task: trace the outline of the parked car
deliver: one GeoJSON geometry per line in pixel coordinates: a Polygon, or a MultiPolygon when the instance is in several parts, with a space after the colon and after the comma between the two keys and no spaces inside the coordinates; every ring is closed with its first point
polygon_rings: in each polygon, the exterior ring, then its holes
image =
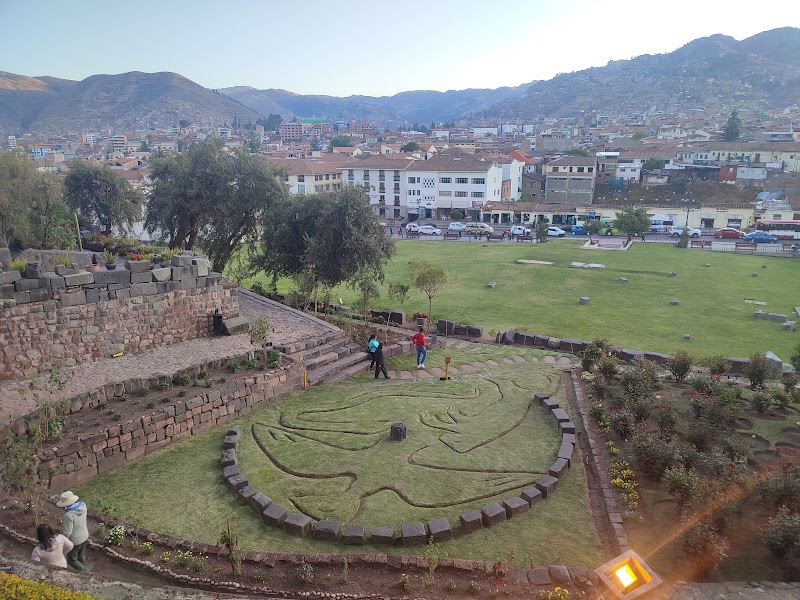
{"type": "Polygon", "coordinates": [[[448,231],[453,231],[458,232],[462,231],[466,228],[465,227],[464,223],[460,222],[451,222],[448,226],[448,231]]]}
{"type": "Polygon", "coordinates": [[[688,232],[689,237],[698,238],[702,235],[702,231],[698,229],[690,227],[678,226],[673,226],[670,231],[670,236],[675,237],[680,237],[682,234],[685,228],[688,232]]]}
{"type": "Polygon", "coordinates": [[[418,231],[420,226],[417,222],[410,222],[405,225],[405,227],[406,231],[411,232],[416,232],[418,231]]]}
{"type": "Polygon", "coordinates": [[[736,238],[741,239],[746,235],[743,231],[730,227],[726,227],[716,230],[713,234],[714,237],[719,239],[726,238],[736,238]]]}
{"type": "Polygon", "coordinates": [[[547,235],[554,237],[563,237],[566,235],[566,231],[556,226],[549,226],[547,229],[547,235]]]}
{"type": "Polygon", "coordinates": [[[430,225],[423,225],[418,228],[418,233],[426,235],[441,235],[441,229],[434,227],[430,225]]]}
{"type": "Polygon", "coordinates": [[[774,243],[778,241],[778,237],[763,231],[756,231],[746,234],[742,239],[744,241],[760,243],[774,243]]]}
{"type": "Polygon", "coordinates": [[[465,225],[464,231],[467,233],[479,233],[486,234],[494,232],[494,228],[489,225],[485,223],[479,222],[470,222],[465,225]]]}
{"type": "Polygon", "coordinates": [[[521,225],[515,225],[510,228],[510,235],[513,236],[522,236],[520,235],[530,236],[532,231],[532,230],[521,225]]]}
{"type": "Polygon", "coordinates": [[[584,235],[588,234],[588,233],[584,226],[580,225],[573,225],[571,228],[571,233],[574,235],[584,235]]]}

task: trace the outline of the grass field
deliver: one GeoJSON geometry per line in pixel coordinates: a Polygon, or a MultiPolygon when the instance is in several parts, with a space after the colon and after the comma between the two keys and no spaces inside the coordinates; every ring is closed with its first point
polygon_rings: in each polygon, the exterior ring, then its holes
{"type": "MultiPolygon", "coordinates": [[[[800,340],[800,333],[783,331],[779,323],[754,319],[754,310],[790,314],[800,303],[800,260],[681,249],[667,244],[634,244],[629,251],[582,251],[578,240],[552,240],[546,244],[398,241],[396,256],[386,270],[386,277],[377,306],[394,309],[387,295],[388,283],[406,282],[408,261],[421,258],[431,261],[446,270],[450,284],[434,297],[433,317],[484,326],[486,332],[509,329],[577,339],[608,337],[614,344],[628,348],[670,353],[683,348],[701,358],[715,354],[739,357],[770,350],[786,361],[800,340]],[[572,261],[606,264],[604,269],[569,268],[572,261]],[[517,259],[552,260],[554,265],[516,264],[517,259]],[[744,302],[747,298],[767,302],[763,307],[744,302]],[[589,305],[578,305],[581,296],[591,297],[589,305]],[[498,283],[492,290],[485,286],[490,280],[498,283]],[[692,335],[691,342],[683,341],[684,333],[692,335]],[[679,305],[669,305],[670,298],[681,301],[679,305]],[[627,284],[617,281],[621,276],[628,279],[627,284]]],[[[409,313],[428,310],[427,298],[416,289],[402,308],[409,313]]],[[[343,287],[334,291],[333,297],[351,305],[355,300],[353,292],[343,287]]],[[[285,280],[281,286],[283,292],[291,285],[285,280]]],[[[256,279],[267,284],[266,275],[256,279]]]]}
{"type": "MultiPolygon", "coordinates": [[[[536,481],[555,459],[561,441],[553,419],[532,403],[533,392],[548,391],[556,398],[563,394],[559,369],[545,361],[548,352],[474,345],[463,349],[448,349],[452,364],[463,377],[449,382],[397,379],[380,385],[368,376],[287,396],[240,421],[246,433],[238,451],[239,467],[253,486],[292,511],[300,511],[317,519],[333,518],[355,523],[398,527],[402,522],[446,516],[455,525],[461,512],[510,497],[536,481]],[[406,423],[410,435],[404,442],[388,441],[388,428],[394,421],[406,423]],[[503,360],[516,355],[524,357],[525,362],[503,360]]],[[[215,544],[228,516],[247,549],[307,552],[387,552],[386,547],[353,548],[296,538],[264,525],[250,509],[240,506],[222,483],[219,459],[224,429],[184,441],[174,448],[145,457],[82,485],[78,493],[94,504],[150,529],[215,544]]],[[[578,460],[560,484],[555,495],[516,520],[442,544],[451,557],[498,560],[512,552],[522,560],[543,564],[597,565],[604,558],[589,513],[582,461],[578,460]]],[[[389,369],[407,370],[413,358],[400,357],[386,361],[389,369]]],[[[444,351],[431,351],[426,367],[444,366],[444,351]]],[[[409,547],[388,550],[409,553],[409,547]]]]}

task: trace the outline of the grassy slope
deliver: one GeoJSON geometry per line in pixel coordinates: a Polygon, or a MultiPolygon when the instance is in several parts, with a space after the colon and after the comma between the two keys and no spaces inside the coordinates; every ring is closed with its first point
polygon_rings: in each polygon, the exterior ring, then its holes
{"type": "MultiPolygon", "coordinates": [[[[503,360],[513,349],[476,347],[448,351],[455,365],[495,359],[500,365],[471,379],[448,382],[397,382],[378,386],[367,377],[290,396],[242,420],[247,432],[255,430],[267,439],[269,450],[299,471],[318,474],[347,470],[358,473],[357,485],[348,490],[346,479],[333,479],[323,486],[319,480],[286,475],[267,460],[249,435],[240,449],[240,466],[255,486],[283,504],[313,510],[331,510],[343,518],[370,525],[399,525],[401,521],[447,516],[455,523],[459,512],[513,495],[511,489],[492,497],[493,482],[468,473],[444,470],[432,474],[405,464],[408,454],[426,444],[434,446],[426,460],[453,467],[476,466],[486,470],[511,468],[536,471],[547,467],[557,452],[557,436],[553,422],[534,406],[519,428],[469,453],[470,459],[436,448],[436,434],[421,424],[420,416],[436,419],[447,407],[459,407],[476,415],[454,425],[462,428],[462,438],[449,440],[454,443],[481,442],[508,425],[532,397],[532,390],[548,389],[558,396],[558,371],[542,362],[545,352],[525,351],[526,357],[538,356],[539,362],[507,364],[503,360]],[[369,398],[356,409],[332,412],[325,421],[319,413],[305,413],[305,421],[316,419],[331,429],[384,428],[397,419],[411,424],[410,438],[401,444],[382,441],[371,451],[345,452],[300,440],[286,423],[297,423],[304,411],[336,408],[369,398]],[[414,500],[452,503],[441,508],[410,507],[395,493],[379,489],[393,484],[414,500]],[[506,392],[501,402],[491,394],[495,382],[506,392]],[[464,498],[479,490],[487,497],[471,501],[464,498]],[[356,492],[365,496],[360,507],[356,492]],[[272,437],[268,431],[289,433],[272,437]]],[[[220,480],[219,454],[224,431],[218,430],[181,443],[169,450],[150,455],[81,486],[79,493],[96,506],[122,514],[124,518],[147,528],[215,543],[228,516],[248,549],[308,552],[411,552],[408,548],[367,547],[351,548],[292,537],[262,524],[252,511],[237,504],[220,480]]],[[[583,465],[577,460],[552,499],[541,503],[520,519],[445,543],[442,548],[452,557],[497,560],[512,552],[522,560],[543,564],[596,565],[603,556],[589,514],[583,465]]],[[[317,436],[343,446],[359,442],[359,437],[332,433],[317,436]]],[[[388,368],[408,368],[408,357],[388,360],[388,368]]],[[[443,366],[443,352],[431,352],[428,366],[443,366]]],[[[507,488],[529,485],[525,475],[507,488]]]]}

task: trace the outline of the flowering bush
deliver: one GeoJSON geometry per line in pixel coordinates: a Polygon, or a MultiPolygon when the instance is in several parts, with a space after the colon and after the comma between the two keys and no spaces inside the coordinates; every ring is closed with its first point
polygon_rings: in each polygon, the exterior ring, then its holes
{"type": "Polygon", "coordinates": [[[8,600],[95,600],[94,597],[82,592],[75,592],[46,583],[28,580],[15,575],[0,573],[0,598],[8,600]]]}
{"type": "Polygon", "coordinates": [[[589,382],[593,382],[595,379],[595,375],[592,373],[588,371],[583,371],[580,376],[581,381],[589,383],[589,382]]]}
{"type": "Polygon", "coordinates": [[[119,545],[124,538],[126,531],[123,525],[117,525],[111,529],[104,539],[104,543],[107,545],[119,545]]]}
{"type": "Polygon", "coordinates": [[[639,495],[637,491],[638,484],[635,479],[635,473],[630,469],[630,465],[625,460],[613,460],[610,467],[611,484],[615,489],[628,512],[635,512],[638,507],[638,503],[639,495]]]}

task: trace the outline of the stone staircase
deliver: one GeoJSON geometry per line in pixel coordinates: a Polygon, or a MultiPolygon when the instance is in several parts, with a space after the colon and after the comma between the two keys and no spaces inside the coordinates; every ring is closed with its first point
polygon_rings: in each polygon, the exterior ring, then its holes
{"type": "Polygon", "coordinates": [[[329,383],[354,376],[367,370],[369,365],[369,356],[359,344],[352,342],[342,331],[334,333],[300,343],[284,346],[282,351],[304,365],[308,375],[308,385],[315,385],[325,383],[329,383]]]}

